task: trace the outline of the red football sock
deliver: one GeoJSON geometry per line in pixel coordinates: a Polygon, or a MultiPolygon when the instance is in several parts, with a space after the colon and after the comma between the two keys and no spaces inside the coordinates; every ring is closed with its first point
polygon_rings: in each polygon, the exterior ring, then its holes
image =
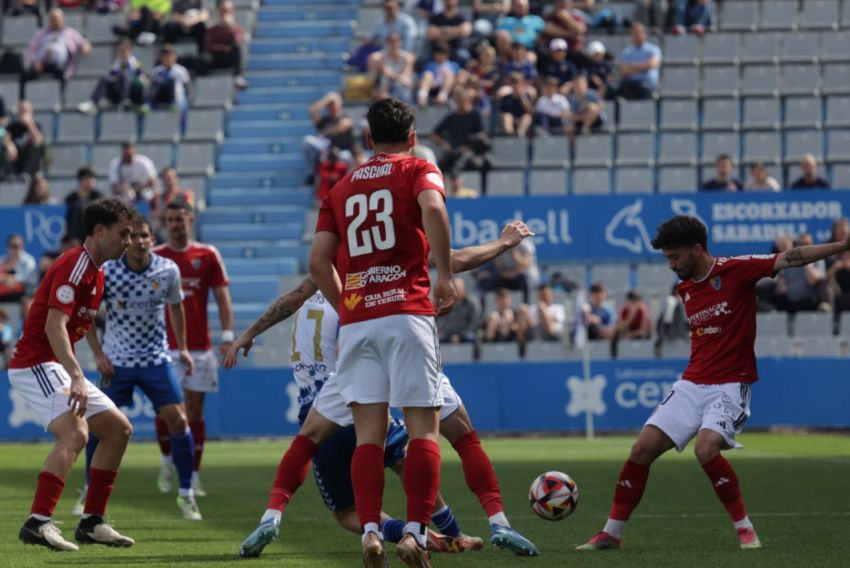
{"type": "Polygon", "coordinates": [[[194,471],[199,471],[201,462],[206,435],[205,432],[205,421],[201,420],[196,422],[190,422],[189,424],[194,442],[194,471]]]}
{"type": "MultiPolygon", "coordinates": [[[[353,455],[351,463],[351,475],[355,498],[355,504],[360,524],[364,526],[368,523],[380,523],[383,491],[385,479],[384,468],[384,448],[373,444],[364,444],[357,447],[353,455]]],[[[410,452],[408,448],[408,464],[410,457],[410,452]]],[[[405,472],[408,467],[405,463],[405,472]]]]}
{"type": "Polygon", "coordinates": [[[475,494],[488,517],[504,511],[498,480],[492,462],[484,450],[476,433],[473,431],[457,440],[453,445],[461,460],[466,482],[470,490],[475,494]]]}
{"type": "Polygon", "coordinates": [[[168,429],[167,423],[157,414],[155,421],[156,431],[156,438],[163,456],[167,456],[171,455],[171,435],[168,429]]]}
{"type": "Polygon", "coordinates": [[[710,461],[702,466],[706,474],[709,478],[719,499],[731,517],[733,522],[737,522],[745,518],[747,514],[740,490],[738,479],[731,465],[722,455],[718,454],[710,461]]]}
{"type": "Polygon", "coordinates": [[[106,506],[113,489],[113,485],[118,474],[118,471],[112,471],[90,468],[89,481],[84,510],[84,514],[103,516],[105,513],[106,506]]]}
{"type": "Polygon", "coordinates": [[[627,521],[633,511],[639,503],[644,492],[650,468],[627,459],[621,471],[617,484],[611,509],[608,516],[614,520],[627,521]]]}
{"type": "Polygon", "coordinates": [[[270,492],[267,508],[282,511],[305,479],[310,465],[310,461],[317,450],[317,445],[305,436],[297,435],[279,463],[273,486],[270,492]]]}
{"type": "Polygon", "coordinates": [[[31,514],[36,514],[47,517],[52,517],[53,513],[64,488],[65,482],[62,478],[48,471],[41,471],[38,477],[38,482],[31,509],[31,514]]]}
{"type": "Polygon", "coordinates": [[[430,522],[431,515],[433,511],[439,487],[440,477],[440,447],[436,442],[425,439],[413,439],[408,445],[403,474],[403,483],[407,498],[407,522],[418,522],[427,526],[430,522]]]}

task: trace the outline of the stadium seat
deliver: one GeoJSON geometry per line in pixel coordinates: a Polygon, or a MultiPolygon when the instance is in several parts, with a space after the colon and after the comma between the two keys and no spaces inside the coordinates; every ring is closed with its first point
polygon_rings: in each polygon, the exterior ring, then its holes
{"type": "Polygon", "coordinates": [[[525,359],[528,361],[558,361],[567,359],[569,355],[569,351],[563,343],[559,341],[531,341],[526,344],[525,353],[525,359]]]}
{"type": "Polygon", "coordinates": [[[474,358],[474,344],[470,343],[463,343],[457,344],[444,342],[440,344],[440,360],[444,363],[471,363],[474,358]]]}
{"type": "Polygon", "coordinates": [[[662,358],[689,358],[690,356],[691,345],[689,341],[683,340],[676,340],[672,341],[664,341],[661,346],[662,358]]]}
{"type": "Polygon", "coordinates": [[[482,343],[480,350],[480,362],[515,362],[519,361],[519,348],[517,342],[507,342],[505,343],[482,343]]]}
{"type": "Polygon", "coordinates": [[[529,195],[567,195],[568,178],[567,170],[563,169],[550,170],[544,169],[533,169],[530,174],[529,195]]]}
{"type": "Polygon", "coordinates": [[[141,141],[146,142],[176,142],[180,136],[180,113],[169,111],[154,111],[147,113],[144,117],[141,141]]]}
{"type": "Polygon", "coordinates": [[[702,122],[701,127],[703,131],[710,130],[737,130],[740,126],[740,104],[738,99],[732,98],[714,98],[703,100],[702,122]]]}
{"type": "Polygon", "coordinates": [[[850,65],[843,63],[831,63],[823,66],[822,81],[822,92],[827,95],[840,94],[846,94],[850,93],[850,65]]]}
{"type": "Polygon", "coordinates": [[[108,169],[112,160],[120,155],[120,147],[116,144],[96,144],[92,150],[92,155],[90,163],[91,167],[98,176],[104,177],[108,175],[108,169]]]}
{"type": "Polygon", "coordinates": [[[843,127],[850,126],[850,97],[829,97],[826,101],[826,114],[825,127],[843,127]]]}
{"type": "Polygon", "coordinates": [[[35,111],[58,111],[61,107],[61,85],[59,81],[50,79],[41,79],[41,80],[26,82],[24,88],[24,92],[25,98],[31,102],[32,106],[35,111]]]}
{"type": "Polygon", "coordinates": [[[842,190],[850,190],[850,164],[843,163],[845,164],[832,164],[831,169],[831,181],[833,189],[842,190]]]}
{"type": "Polygon", "coordinates": [[[797,4],[796,0],[771,0],[763,7],[759,24],[759,29],[772,30],[790,30],[794,27],[797,16],[797,4]]]}
{"type": "Polygon", "coordinates": [[[628,360],[641,360],[654,359],[655,355],[654,342],[651,340],[622,340],[617,343],[617,359],[628,360]]]}
{"type": "Polygon", "coordinates": [[[830,336],[810,337],[802,336],[794,339],[792,343],[795,349],[794,353],[804,357],[837,357],[841,356],[841,342],[839,338],[830,336]]]}
{"type": "Polygon", "coordinates": [[[115,36],[111,29],[115,26],[122,26],[125,22],[124,14],[120,12],[105,14],[88,13],[87,17],[86,34],[87,39],[93,44],[107,44],[112,45],[115,41],[115,36]]]}
{"type": "Polygon", "coordinates": [[[698,92],[699,71],[697,67],[671,67],[662,69],[661,78],[660,91],[664,97],[685,97],[692,98],[696,96],[698,92]]]}
{"type": "Polygon", "coordinates": [[[781,41],[781,35],[778,33],[748,33],[743,35],[743,44],[741,50],[741,62],[745,64],[762,63],[777,63],[779,60],[781,41]]]}
{"type": "Polygon", "coordinates": [[[482,188],[483,188],[482,179],[482,173],[477,171],[469,171],[462,174],[462,187],[469,189],[479,194],[479,195],[483,193],[482,188]]]}
{"type": "Polygon", "coordinates": [[[734,64],[738,64],[740,55],[739,51],[741,34],[735,33],[719,33],[715,34],[706,34],[703,39],[703,45],[701,61],[702,65],[721,64],[725,65],[734,64]]]}
{"type": "Polygon", "coordinates": [[[84,78],[80,79],[74,79],[67,83],[64,92],[64,104],[66,109],[75,109],[79,104],[89,100],[97,84],[98,79],[89,79],[84,78]]]}
{"type": "Polygon", "coordinates": [[[696,101],[692,100],[666,99],[661,101],[660,105],[660,128],[665,131],[676,130],[684,130],[693,131],[697,129],[698,114],[696,101]]]}
{"type": "Polygon", "coordinates": [[[573,264],[559,264],[549,265],[547,268],[547,274],[551,277],[556,274],[563,278],[570,280],[580,287],[583,287],[587,285],[587,277],[588,273],[586,267],[582,264],[571,263],[573,264]]]}
{"type": "MultiPolygon", "coordinates": [[[[610,342],[606,340],[600,340],[598,341],[588,341],[587,345],[590,355],[591,360],[596,361],[606,361],[611,359],[611,349],[610,342]]],[[[580,349],[575,349],[571,352],[577,354],[579,359],[583,357],[582,350],[580,349]]]]}
{"type": "Polygon", "coordinates": [[[35,17],[28,16],[8,17],[2,17],[2,31],[0,35],[4,47],[22,47],[27,45],[37,29],[37,22],[35,17]]]}
{"type": "Polygon", "coordinates": [[[655,134],[634,134],[622,133],[617,136],[617,155],[616,162],[617,166],[630,165],[643,165],[652,166],[655,161],[655,134]]]}
{"type": "Polygon", "coordinates": [[[767,163],[777,163],[782,155],[781,148],[781,137],[780,133],[774,132],[761,132],[745,131],[743,135],[744,139],[742,160],[747,163],[759,161],[767,163]]]}
{"type": "Polygon", "coordinates": [[[493,158],[492,163],[495,168],[525,168],[528,164],[528,142],[526,138],[512,137],[494,137],[491,150],[493,158]]]}
{"type": "Polygon", "coordinates": [[[213,141],[217,142],[221,141],[223,134],[224,115],[223,111],[217,109],[201,110],[195,110],[193,109],[189,111],[187,123],[187,129],[183,138],[185,141],[213,141]]]}
{"type": "Polygon", "coordinates": [[[820,35],[816,32],[799,32],[795,33],[786,33],[782,35],[782,49],[779,59],[783,64],[792,63],[805,63],[810,65],[816,63],[819,57],[820,51],[820,35]]]}
{"type": "Polygon", "coordinates": [[[778,130],[780,126],[780,100],[777,98],[746,98],[743,103],[743,119],[742,123],[749,129],[761,129],[778,130]]]}
{"type": "Polygon", "coordinates": [[[49,152],[51,161],[49,172],[51,176],[58,177],[66,176],[70,177],[75,175],[79,167],[87,162],[87,146],[80,144],[72,145],[54,145],[50,147],[49,152]]]}
{"type": "Polygon", "coordinates": [[[95,46],[87,56],[80,58],[76,71],[76,77],[81,78],[98,78],[106,75],[110,68],[114,57],[113,48],[106,46],[95,46]]]}
{"type": "Polygon", "coordinates": [[[704,132],[702,135],[702,149],[700,163],[705,164],[713,164],[716,158],[720,154],[727,154],[736,159],[740,156],[740,139],[738,133],[734,132],[704,132]]]}
{"type": "MultiPolygon", "coordinates": [[[[153,162],[157,172],[164,168],[174,164],[172,154],[172,145],[169,143],[146,143],[144,144],[137,144],[137,153],[148,156],[153,162]]],[[[189,168],[182,169],[178,167],[178,171],[183,174],[196,174],[205,172],[189,168]]],[[[185,144],[181,146],[181,150],[193,145],[185,144]]]]}
{"type": "Polygon", "coordinates": [[[647,294],[653,292],[664,297],[668,294],[675,279],[674,273],[669,268],[666,264],[658,262],[648,263],[643,263],[637,264],[636,268],[637,288],[647,294]]]}
{"type": "Polygon", "coordinates": [[[180,173],[187,174],[201,174],[210,175],[213,173],[215,164],[215,144],[211,143],[184,143],[179,145],[176,167],[180,173]]]}
{"type": "Polygon", "coordinates": [[[229,104],[233,96],[233,80],[231,76],[227,75],[215,75],[206,77],[198,77],[194,82],[193,91],[193,105],[197,107],[222,107],[229,104]]]}
{"type": "Polygon", "coordinates": [[[532,167],[566,167],[569,160],[569,149],[567,137],[562,136],[550,136],[546,137],[539,137],[534,140],[533,147],[532,167]]]}
{"type": "Polygon", "coordinates": [[[785,100],[785,108],[783,126],[786,128],[821,128],[822,124],[822,107],[820,98],[804,97],[790,97],[785,100]]]}
{"type": "Polygon", "coordinates": [[[840,317],[839,319],[840,323],[839,330],[839,335],[843,337],[850,337],[850,312],[846,311],[840,313],[840,317]]]}
{"type": "Polygon", "coordinates": [[[759,3],[751,0],[727,0],[720,4],[721,11],[720,16],[720,28],[723,30],[746,31],[751,31],[755,29],[758,15],[759,3]]]}
{"type": "Polygon", "coordinates": [[[664,65],[694,65],[698,64],[699,53],[700,49],[700,42],[698,36],[691,34],[678,36],[672,35],[665,36],[663,45],[664,65]]]}
{"type": "Polygon", "coordinates": [[[611,187],[610,170],[606,168],[577,168],[572,171],[573,176],[572,181],[572,193],[575,195],[603,195],[611,193],[611,187]]]}
{"type": "Polygon", "coordinates": [[[790,130],[785,132],[785,149],[784,160],[786,163],[793,162],[798,162],[805,154],[810,153],[822,159],[824,155],[823,132],[818,130],[790,130]]]}
{"type": "Polygon", "coordinates": [[[74,112],[62,113],[59,117],[59,127],[57,139],[57,143],[80,143],[86,144],[94,142],[95,130],[95,124],[94,117],[87,115],[74,112]]]}
{"type": "Polygon", "coordinates": [[[781,91],[782,95],[799,95],[814,96],[818,94],[821,83],[821,78],[819,69],[817,65],[806,64],[783,65],[781,75],[781,91]]]}
{"type": "Polygon", "coordinates": [[[833,325],[834,317],[832,313],[818,312],[799,312],[789,317],[789,326],[794,337],[821,336],[833,336],[833,325]]]}
{"type": "Polygon", "coordinates": [[[787,313],[778,311],[771,311],[769,312],[759,312],[756,317],[757,333],[760,336],[789,336],[789,326],[787,313]]]}
{"type": "Polygon", "coordinates": [[[52,112],[37,112],[33,114],[36,122],[41,128],[43,134],[48,142],[53,142],[56,130],[55,126],[56,126],[55,114],[52,112]]]}
{"type": "Polygon", "coordinates": [[[656,108],[655,101],[651,100],[630,101],[626,100],[621,100],[618,105],[619,111],[619,122],[618,129],[620,132],[629,131],[654,131],[656,127],[656,108]]]}
{"type": "Polygon", "coordinates": [[[619,167],[615,173],[615,193],[620,194],[649,194],[654,193],[655,189],[654,176],[654,169],[650,167],[619,167]]]}
{"type": "MultiPolygon", "coordinates": [[[[837,0],[805,0],[801,5],[801,11],[799,15],[799,26],[803,29],[832,29],[836,28],[839,20],[839,4],[837,0]]],[[[845,1],[845,13],[847,9],[847,4],[845,1]]]]}
{"type": "MultiPolygon", "coordinates": [[[[845,47],[850,44],[850,32],[843,30],[841,31],[821,32],[821,45],[819,59],[821,62],[844,61],[850,61],[850,51],[845,47]]],[[[844,13],[846,17],[850,17],[850,10],[845,8],[844,13]]]]}
{"type": "Polygon", "coordinates": [[[8,80],[0,81],[0,97],[4,102],[7,112],[12,112],[17,105],[19,100],[20,86],[16,77],[14,80],[8,80]]]}
{"type": "MultiPolygon", "coordinates": [[[[520,196],[525,194],[525,172],[521,170],[508,170],[502,171],[496,170],[492,170],[488,173],[487,182],[487,196],[520,196]]],[[[467,175],[474,175],[474,172],[467,172],[464,176],[465,180],[467,175]]]]}
{"type": "Polygon", "coordinates": [[[608,134],[593,134],[577,137],[575,144],[575,154],[573,162],[574,167],[594,166],[598,165],[603,166],[611,166],[613,154],[612,143],[612,136],[608,134]]]}
{"type": "Polygon", "coordinates": [[[742,91],[742,96],[778,96],[780,87],[780,78],[779,67],[774,65],[748,65],[743,68],[742,91]]]}
{"type": "Polygon", "coordinates": [[[739,91],[739,71],[737,66],[731,65],[702,67],[703,73],[701,87],[701,92],[703,96],[716,97],[734,97],[738,95],[739,91]]]}
{"type": "Polygon", "coordinates": [[[608,289],[611,296],[614,297],[614,291],[621,291],[623,293],[631,288],[631,267],[627,264],[596,264],[591,266],[590,281],[593,282],[602,281],[608,289]]]}
{"type": "Polygon", "coordinates": [[[136,113],[128,112],[105,112],[100,115],[100,125],[99,142],[116,142],[135,141],[137,138],[137,127],[138,119],[136,113]]]}
{"type": "MultiPolygon", "coordinates": [[[[12,206],[16,207],[21,205],[28,191],[28,184],[21,182],[4,181],[0,183],[0,206],[12,206]]],[[[9,303],[2,303],[0,307],[6,308],[9,303]]]]}
{"type": "Polygon", "coordinates": [[[827,132],[827,161],[850,161],[850,132],[846,129],[832,129],[827,132]]]}
{"type": "Polygon", "coordinates": [[[763,357],[784,358],[793,353],[793,346],[791,338],[786,335],[765,335],[760,332],[757,335],[754,347],[755,353],[757,357],[763,357]]]}
{"type": "Polygon", "coordinates": [[[659,138],[658,165],[696,165],[698,161],[697,158],[697,136],[691,133],[663,132],[659,138]]]}
{"type": "Polygon", "coordinates": [[[429,135],[439,123],[449,112],[448,108],[437,106],[429,106],[424,108],[417,108],[415,112],[416,126],[417,131],[422,137],[429,135]]]}
{"type": "Polygon", "coordinates": [[[661,193],[695,193],[698,189],[698,184],[695,171],[693,167],[661,167],[658,171],[658,191],[661,193]]]}

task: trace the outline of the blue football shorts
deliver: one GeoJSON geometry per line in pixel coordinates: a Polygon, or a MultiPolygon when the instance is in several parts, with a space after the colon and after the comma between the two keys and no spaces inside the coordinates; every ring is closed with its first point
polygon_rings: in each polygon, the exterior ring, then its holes
{"type": "Polygon", "coordinates": [[[134,388],[138,386],[145,395],[149,398],[156,409],[172,404],[178,404],[183,402],[182,390],[172,364],[167,364],[138,368],[134,368],[114,366],[114,375],[110,378],[100,377],[100,389],[119,407],[132,405],[134,388]]]}

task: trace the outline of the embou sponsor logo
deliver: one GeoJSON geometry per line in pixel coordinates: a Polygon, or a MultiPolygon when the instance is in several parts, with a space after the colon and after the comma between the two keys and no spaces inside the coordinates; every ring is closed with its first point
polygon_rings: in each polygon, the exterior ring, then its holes
{"type": "Polygon", "coordinates": [[[692,336],[699,337],[707,335],[712,335],[721,333],[722,329],[720,326],[708,326],[704,327],[700,327],[692,332],[692,336]]]}

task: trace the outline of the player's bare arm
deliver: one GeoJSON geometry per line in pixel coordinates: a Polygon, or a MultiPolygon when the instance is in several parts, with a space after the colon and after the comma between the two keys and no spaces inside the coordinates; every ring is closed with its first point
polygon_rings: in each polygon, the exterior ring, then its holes
{"type": "Polygon", "coordinates": [[[469,271],[479,267],[497,257],[505,251],[516,247],[523,239],[535,235],[522,221],[514,221],[505,225],[499,238],[490,242],[457,250],[451,250],[451,266],[454,273],[469,271]]]}
{"type": "Polygon", "coordinates": [[[798,267],[807,265],[837,254],[850,250],[850,236],[846,240],[829,243],[810,245],[795,247],[776,256],[774,267],[774,271],[779,271],[785,268],[792,267],[798,267]]]}
{"type": "Polygon", "coordinates": [[[93,325],[86,334],[86,340],[90,347],[95,358],[96,368],[100,375],[106,377],[112,377],[114,374],[114,369],[111,361],[104,352],[97,336],[97,331],[93,325]]]}
{"type": "Polygon", "coordinates": [[[174,304],[169,304],[167,307],[174,332],[181,362],[185,365],[187,375],[191,375],[194,371],[194,360],[187,346],[186,333],[186,323],[185,312],[182,301],[174,304]]]}
{"type": "Polygon", "coordinates": [[[218,307],[220,321],[222,329],[222,340],[219,346],[219,352],[223,355],[228,351],[233,341],[233,326],[234,320],[232,302],[227,285],[215,287],[212,289],[214,297],[218,307]]]}
{"type": "Polygon", "coordinates": [[[294,289],[289,291],[277,298],[257,320],[236,339],[228,350],[222,362],[222,367],[231,368],[236,365],[238,352],[242,350],[243,356],[247,356],[253,345],[253,340],[268,329],[285,320],[295,313],[318,289],[312,278],[308,276],[294,289]]]}
{"type": "Polygon", "coordinates": [[[443,196],[440,192],[433,190],[425,190],[418,195],[417,200],[421,210],[423,225],[430,245],[432,257],[437,269],[437,281],[433,286],[433,291],[436,302],[437,315],[445,315],[451,311],[458,295],[452,279],[453,275],[451,262],[450,234],[448,217],[443,196]]]}
{"type": "Polygon", "coordinates": [[[45,326],[45,332],[52,351],[71,379],[68,404],[73,414],[81,418],[85,416],[87,407],[88,395],[84,375],[74,354],[71,341],[66,328],[69,319],[68,315],[55,308],[49,308],[45,326]]]}
{"type": "Polygon", "coordinates": [[[341,290],[341,282],[332,263],[340,242],[338,236],[328,231],[318,231],[314,237],[310,252],[308,264],[310,274],[318,289],[322,291],[331,306],[338,306],[341,290]]]}

